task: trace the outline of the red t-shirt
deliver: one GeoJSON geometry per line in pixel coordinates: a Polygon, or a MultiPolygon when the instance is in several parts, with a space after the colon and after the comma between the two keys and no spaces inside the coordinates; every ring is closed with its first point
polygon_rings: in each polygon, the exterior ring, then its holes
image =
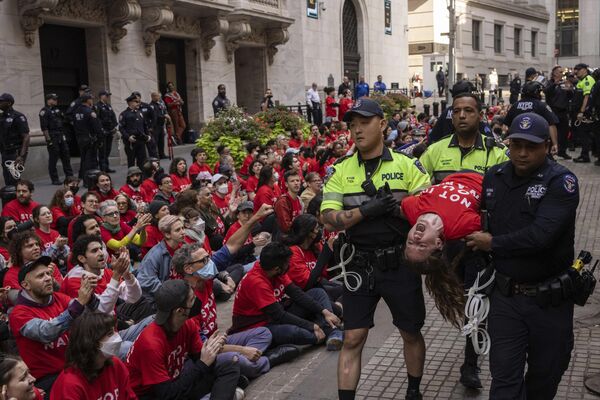
{"type": "Polygon", "coordinates": [[[131,348],[128,354],[126,363],[130,373],[131,387],[138,396],[150,394],[152,386],[172,380],[178,377],[182,370],[188,354],[200,354],[202,345],[198,331],[197,323],[192,319],[188,319],[174,336],[168,338],[162,327],[153,322],[144,329],[131,348]]]}
{"type": "Polygon", "coordinates": [[[139,205],[147,201],[145,199],[149,197],[142,186],[137,187],[139,188],[134,188],[127,184],[125,184],[118,190],[122,193],[125,194],[130,198],[137,204],[139,205]]]}
{"type": "Polygon", "coordinates": [[[52,229],[51,228],[49,233],[47,233],[43,232],[40,228],[35,228],[35,232],[37,236],[41,239],[42,243],[42,252],[49,250],[50,246],[54,244],[56,240],[60,235],[56,230],[52,229]]]}
{"type": "Polygon", "coordinates": [[[245,191],[249,193],[256,192],[258,183],[258,179],[256,176],[252,175],[248,177],[247,181],[246,179],[245,191]]]}
{"type": "Polygon", "coordinates": [[[146,240],[142,246],[142,256],[145,256],[150,249],[156,245],[162,240],[164,239],[164,236],[160,230],[156,226],[152,225],[145,226],[146,236],[146,240]]]}
{"type": "Polygon", "coordinates": [[[190,180],[191,181],[195,180],[197,176],[200,172],[205,171],[211,174],[212,177],[213,172],[209,166],[205,164],[201,165],[197,164],[199,163],[194,162],[189,168],[188,173],[190,180]]]}
{"type": "MultiPolygon", "coordinates": [[[[72,298],[77,298],[81,283],[81,278],[85,271],[82,267],[78,266],[70,270],[61,284],[60,291],[72,298]]],[[[104,268],[101,276],[98,277],[97,285],[93,292],[97,294],[102,294],[112,279],[113,271],[107,268],[104,268]]]]}
{"type": "Polygon", "coordinates": [[[146,203],[150,203],[153,199],[159,189],[153,178],[147,178],[142,182],[141,187],[142,192],[143,190],[144,196],[144,200],[146,203]]]}
{"type": "Polygon", "coordinates": [[[343,118],[347,111],[352,107],[353,102],[354,101],[350,98],[343,97],[339,102],[340,106],[339,107],[339,120],[343,120],[343,118]]]}
{"type": "Polygon", "coordinates": [[[333,104],[337,104],[336,99],[330,96],[326,96],[326,116],[331,117],[337,117],[337,106],[333,106],[333,104]]]}
{"type": "Polygon", "coordinates": [[[216,303],[213,290],[213,280],[206,280],[204,283],[204,288],[200,290],[196,288],[194,290],[195,295],[201,302],[202,306],[201,313],[193,319],[198,323],[199,330],[201,335],[207,338],[211,336],[217,328],[217,314],[216,303]]]}
{"type": "MultiPolygon", "coordinates": [[[[21,288],[20,283],[18,278],[18,274],[21,267],[13,266],[9,267],[4,277],[3,286],[5,287],[7,286],[16,289],[20,290],[21,288]]],[[[56,282],[61,285],[63,281],[63,277],[58,267],[54,265],[53,272],[53,277],[56,282]]]]}
{"type": "Polygon", "coordinates": [[[2,209],[1,216],[7,216],[11,217],[18,223],[26,222],[32,219],[32,212],[35,207],[39,204],[31,200],[27,205],[20,204],[16,198],[7,203],[2,209]]]}
{"type": "Polygon", "coordinates": [[[90,383],[78,368],[70,367],[62,371],[53,385],[50,395],[50,400],[79,400],[86,399],[93,400],[97,399],[102,400],[133,400],[137,398],[130,385],[129,372],[124,363],[116,357],[112,357],[112,365],[105,366],[98,376],[90,383]]]}
{"type": "Polygon", "coordinates": [[[126,224],[129,224],[136,216],[137,215],[135,211],[131,210],[127,210],[124,215],[121,212],[120,217],[120,221],[126,224]]]}
{"type": "Polygon", "coordinates": [[[460,239],[473,232],[481,229],[481,222],[479,213],[482,187],[483,176],[476,173],[457,173],[448,176],[438,184],[430,187],[417,195],[404,198],[401,203],[402,211],[411,225],[415,224],[419,216],[428,213],[435,213],[442,219],[444,228],[444,236],[446,240],[460,239]]]}
{"type": "Polygon", "coordinates": [[[223,198],[218,195],[215,193],[212,194],[213,201],[221,214],[221,215],[225,215],[229,210],[229,205],[230,197],[231,196],[227,195],[223,198]]]}
{"type": "Polygon", "coordinates": [[[239,283],[233,307],[233,315],[244,316],[264,316],[263,320],[253,325],[245,328],[248,329],[267,325],[268,318],[262,309],[276,302],[281,301],[284,296],[286,287],[292,283],[287,274],[273,278],[267,277],[258,260],[252,268],[239,283]]]}
{"type": "Polygon", "coordinates": [[[268,185],[265,184],[258,188],[254,199],[254,212],[258,211],[262,204],[267,204],[272,206],[281,194],[278,186],[276,185],[272,188],[268,185]]]}
{"type": "MultiPolygon", "coordinates": [[[[311,271],[316,267],[317,258],[313,251],[309,249],[304,250],[297,246],[291,246],[292,255],[290,259],[288,272],[286,274],[291,280],[294,283],[301,288],[304,289],[309,279],[311,271]]],[[[322,275],[325,278],[327,270],[324,267],[322,275]]]]}
{"type": "Polygon", "coordinates": [[[245,158],[239,171],[240,174],[246,176],[248,176],[249,172],[248,169],[250,165],[254,160],[254,157],[250,154],[248,154],[245,158]]]}
{"type": "Polygon", "coordinates": [[[70,208],[68,213],[65,213],[61,208],[56,206],[51,208],[51,211],[53,219],[51,226],[52,229],[56,229],[58,219],[62,217],[69,218],[71,218],[77,216],[81,214],[81,211],[75,204],[70,208]]]}
{"type": "Polygon", "coordinates": [[[103,201],[110,200],[114,200],[118,193],[115,189],[111,188],[108,193],[104,194],[101,191],[97,190],[96,192],[99,198],[99,203],[102,203],[103,201]]]}
{"type": "MultiPolygon", "coordinates": [[[[223,241],[223,244],[225,244],[235,232],[241,228],[241,225],[239,221],[236,221],[235,223],[231,225],[226,234],[223,241]]],[[[244,243],[244,245],[252,243],[252,236],[253,235],[249,234],[247,239],[244,243]]]]}
{"type": "Polygon", "coordinates": [[[302,142],[300,139],[292,138],[291,138],[288,143],[288,146],[291,148],[298,148],[302,147],[302,142]]]}
{"type": "Polygon", "coordinates": [[[191,182],[189,177],[187,176],[182,177],[176,174],[170,174],[173,184],[173,192],[178,193],[179,193],[191,187],[191,182]]]}
{"type": "Polygon", "coordinates": [[[19,353],[25,363],[30,369],[31,374],[37,379],[53,374],[57,374],[64,368],[65,360],[65,353],[68,342],[68,329],[64,332],[56,339],[50,343],[43,343],[22,336],[20,331],[22,327],[32,319],[40,319],[48,321],[56,317],[66,310],[71,298],[61,293],[54,293],[52,296],[52,302],[50,305],[41,307],[34,307],[23,305],[16,305],[9,316],[9,324],[17,345],[19,353]]]}

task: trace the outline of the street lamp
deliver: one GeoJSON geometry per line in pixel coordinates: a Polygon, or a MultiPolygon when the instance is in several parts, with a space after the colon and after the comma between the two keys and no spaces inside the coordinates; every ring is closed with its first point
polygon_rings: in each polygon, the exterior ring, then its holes
{"type": "Polygon", "coordinates": [[[446,0],[447,7],[449,14],[449,32],[448,34],[449,38],[448,61],[448,89],[446,92],[446,99],[449,104],[450,101],[450,91],[449,89],[453,87],[456,78],[455,57],[455,47],[456,29],[456,25],[455,10],[456,0],[446,0]]]}

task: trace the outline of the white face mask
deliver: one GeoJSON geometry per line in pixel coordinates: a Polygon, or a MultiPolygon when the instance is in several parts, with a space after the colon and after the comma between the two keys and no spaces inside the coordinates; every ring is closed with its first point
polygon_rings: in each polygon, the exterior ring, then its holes
{"type": "Polygon", "coordinates": [[[102,352],[104,356],[109,358],[115,356],[113,357],[118,357],[122,342],[122,338],[120,336],[117,332],[113,332],[113,334],[107,338],[104,342],[101,343],[100,351],[102,352]]]}
{"type": "Polygon", "coordinates": [[[209,280],[214,278],[218,273],[219,272],[216,266],[216,265],[212,259],[209,259],[208,263],[203,267],[195,272],[194,274],[198,276],[202,279],[205,280],[209,280]]]}
{"type": "Polygon", "coordinates": [[[74,198],[72,197],[67,197],[63,199],[65,200],[64,201],[66,206],[69,207],[73,206],[74,202],[74,198]]]}
{"type": "Polygon", "coordinates": [[[217,187],[217,192],[221,194],[227,194],[229,190],[228,191],[228,187],[227,183],[225,183],[218,186],[217,187]]]}
{"type": "Polygon", "coordinates": [[[191,228],[193,230],[198,233],[203,233],[205,229],[205,222],[202,218],[198,217],[198,219],[193,225],[191,228]]]}
{"type": "Polygon", "coordinates": [[[273,176],[276,182],[278,182],[280,178],[279,173],[275,172],[274,171],[273,176]]]}

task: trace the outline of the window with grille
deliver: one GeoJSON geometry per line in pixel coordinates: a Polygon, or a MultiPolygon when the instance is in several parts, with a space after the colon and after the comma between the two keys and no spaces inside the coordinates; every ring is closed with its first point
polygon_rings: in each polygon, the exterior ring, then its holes
{"type": "Polygon", "coordinates": [[[480,39],[481,35],[481,21],[477,20],[472,20],[472,49],[475,51],[480,51],[481,49],[480,39]]]}
{"type": "Polygon", "coordinates": [[[499,24],[494,24],[494,49],[495,53],[502,53],[503,25],[499,24]]]}
{"type": "Polygon", "coordinates": [[[522,29],[520,28],[515,27],[514,30],[514,53],[517,57],[521,55],[521,37],[522,29]]]}

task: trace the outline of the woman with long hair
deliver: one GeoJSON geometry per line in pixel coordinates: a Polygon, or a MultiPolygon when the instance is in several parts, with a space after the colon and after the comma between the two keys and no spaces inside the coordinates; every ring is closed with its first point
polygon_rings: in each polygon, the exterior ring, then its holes
{"type": "Polygon", "coordinates": [[[54,194],[49,205],[53,218],[51,228],[57,230],[62,236],[67,236],[67,232],[69,223],[72,219],[81,214],[81,212],[76,203],[76,199],[72,191],[67,188],[59,188],[54,194]]]}
{"type": "Polygon", "coordinates": [[[76,319],[70,330],[69,343],[66,352],[66,367],[57,378],[50,394],[50,400],[98,399],[115,398],[126,400],[137,398],[130,385],[128,369],[118,357],[122,339],[114,329],[114,318],[107,314],[95,311],[85,313],[76,319]]]}
{"type": "Polygon", "coordinates": [[[278,175],[274,170],[272,166],[266,165],[261,170],[259,176],[257,187],[256,195],[254,199],[254,212],[258,211],[262,204],[267,204],[273,206],[277,198],[281,195],[281,191],[277,183],[279,179],[278,175]]]}
{"type": "Polygon", "coordinates": [[[10,255],[8,251],[8,247],[10,242],[9,236],[16,227],[16,223],[12,217],[6,216],[0,216],[0,253],[4,258],[7,263],[10,259],[10,255]]]}
{"type": "Polygon", "coordinates": [[[0,383],[1,391],[0,398],[4,400],[42,400],[42,396],[40,392],[34,385],[36,380],[31,374],[27,366],[20,357],[11,355],[0,354],[0,383]]]}
{"type": "Polygon", "coordinates": [[[259,178],[260,172],[264,165],[261,161],[255,160],[249,165],[248,169],[249,175],[246,181],[246,185],[245,189],[248,196],[248,200],[253,201],[256,194],[259,178]]]}
{"type": "Polygon", "coordinates": [[[49,208],[44,205],[38,205],[32,210],[32,215],[34,226],[34,230],[37,236],[41,239],[42,247],[42,254],[51,257],[52,261],[56,263],[63,274],[66,273],[66,268],[68,256],[70,252],[70,248],[67,244],[67,238],[61,235],[55,230],[51,228],[52,222],[52,214],[49,208]]]}
{"type": "Polygon", "coordinates": [[[174,193],[180,193],[191,187],[191,181],[188,175],[188,170],[187,163],[185,159],[181,157],[175,157],[172,161],[169,168],[169,173],[172,180],[174,193]]]}
{"type": "Polygon", "coordinates": [[[96,178],[94,186],[92,190],[98,193],[100,203],[106,200],[113,200],[119,193],[113,188],[112,179],[108,173],[102,172],[96,176],[96,178]]]}
{"type": "Polygon", "coordinates": [[[222,247],[223,239],[226,231],[228,227],[226,226],[225,221],[214,203],[210,188],[204,187],[199,190],[198,195],[198,209],[200,212],[201,217],[205,222],[205,233],[209,239],[211,248],[215,251],[222,247]]]}

